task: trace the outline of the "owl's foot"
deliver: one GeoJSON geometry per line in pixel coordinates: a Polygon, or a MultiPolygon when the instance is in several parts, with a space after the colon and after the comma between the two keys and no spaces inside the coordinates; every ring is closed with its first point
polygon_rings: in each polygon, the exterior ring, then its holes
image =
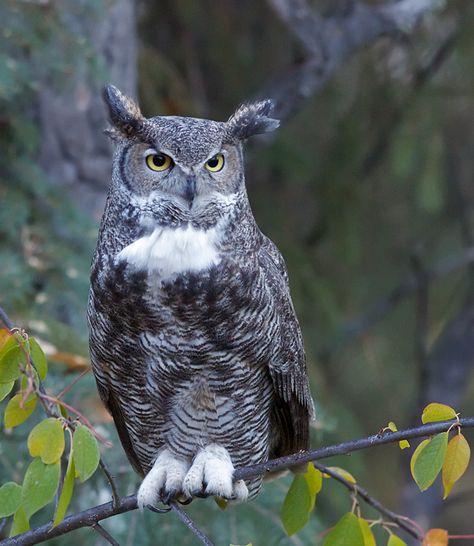
{"type": "Polygon", "coordinates": [[[167,504],[181,493],[183,481],[189,468],[189,464],[186,460],[178,458],[172,452],[167,449],[160,450],[160,452],[152,468],[145,477],[137,493],[137,502],[140,509],[149,506],[155,507],[160,502],[167,504]]]}
{"type": "Polygon", "coordinates": [[[211,444],[200,450],[194,459],[191,467],[184,478],[182,490],[185,496],[189,497],[200,496],[217,496],[229,500],[244,502],[248,496],[248,490],[244,480],[239,480],[234,483],[233,478],[234,468],[228,451],[223,447],[216,444],[211,444]]]}
{"type": "Polygon", "coordinates": [[[247,486],[243,480],[233,481],[234,468],[228,451],[223,447],[215,444],[211,444],[200,450],[191,465],[188,460],[178,457],[166,448],[161,450],[152,468],[145,477],[137,492],[137,502],[140,509],[150,506],[156,508],[158,503],[168,504],[174,500],[184,500],[198,497],[217,496],[231,501],[244,502],[249,494],[247,486]]]}

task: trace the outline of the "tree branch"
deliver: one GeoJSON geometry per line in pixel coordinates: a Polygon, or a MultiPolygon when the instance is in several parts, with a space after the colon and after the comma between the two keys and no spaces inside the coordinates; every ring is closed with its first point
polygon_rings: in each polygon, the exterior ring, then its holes
{"type": "MultiPolygon", "coordinates": [[[[397,442],[403,439],[410,439],[427,436],[446,431],[452,426],[454,421],[450,421],[431,423],[417,427],[398,431],[381,433],[360,439],[329,446],[306,452],[302,452],[244,468],[237,468],[234,474],[235,480],[248,478],[263,475],[269,472],[287,469],[299,464],[348,453],[375,446],[397,442]]],[[[92,527],[98,522],[113,516],[137,509],[136,495],[121,498],[119,505],[114,507],[113,502],[106,503],[67,517],[58,526],[51,528],[51,522],[17,536],[1,541],[0,546],[30,546],[55,537],[64,535],[76,529],[84,527],[92,527]]],[[[474,428],[474,417],[460,419],[461,428],[474,428]]],[[[172,508],[184,521],[184,517],[189,518],[187,514],[183,516],[183,510],[174,508],[172,503],[172,508]]]]}
{"type": "Polygon", "coordinates": [[[99,523],[95,523],[92,527],[92,529],[102,536],[107,542],[113,546],[120,546],[120,545],[99,523]]]}
{"type": "MultiPolygon", "coordinates": [[[[400,440],[428,436],[446,431],[451,427],[454,421],[450,421],[431,423],[418,427],[392,432],[381,433],[361,439],[341,443],[305,452],[301,452],[276,459],[263,463],[243,468],[236,469],[233,479],[246,479],[268,473],[287,469],[300,464],[309,462],[338,455],[348,454],[359,450],[400,441],[400,440]]],[[[461,427],[470,428],[474,427],[474,417],[460,419],[461,427]]]]}
{"type": "Polygon", "coordinates": [[[410,520],[388,509],[379,501],[372,496],[367,491],[357,484],[350,482],[336,472],[321,464],[315,461],[313,461],[314,466],[322,472],[330,476],[341,483],[350,491],[357,495],[381,514],[394,523],[414,538],[421,541],[423,538],[423,534],[412,524],[410,520]]]}
{"type": "Polygon", "coordinates": [[[266,0],[271,8],[285,25],[301,46],[305,55],[304,61],[287,73],[273,80],[258,95],[272,97],[277,104],[276,113],[280,118],[285,118],[299,108],[301,102],[315,93],[342,62],[346,58],[353,52],[383,36],[391,36],[410,31],[415,27],[425,13],[443,5],[443,0],[402,0],[386,5],[371,6],[355,0],[346,2],[343,10],[325,18],[316,10],[311,7],[306,0],[266,0]]]}
{"type": "Polygon", "coordinates": [[[188,527],[192,531],[194,535],[198,537],[205,546],[214,546],[208,537],[198,528],[194,522],[184,510],[176,503],[174,502],[170,504],[171,508],[178,516],[188,527]]]}

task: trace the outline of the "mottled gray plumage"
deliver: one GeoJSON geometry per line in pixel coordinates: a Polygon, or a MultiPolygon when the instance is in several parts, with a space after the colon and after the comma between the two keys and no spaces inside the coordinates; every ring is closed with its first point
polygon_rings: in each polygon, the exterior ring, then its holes
{"type": "Polygon", "coordinates": [[[193,496],[206,487],[206,493],[243,500],[258,493],[262,480],[258,478],[232,485],[232,467],[245,466],[307,448],[312,407],[301,334],[290,297],[286,267],[277,247],[259,231],[252,214],[244,185],[242,141],[254,134],[273,130],[279,123],[270,117],[271,101],[242,105],[227,122],[178,117],[143,118],[136,104],[109,85],[104,94],[113,127],[108,132],[116,142],[112,180],[92,266],[89,314],[91,359],[101,398],[111,412],[131,464],[145,479],[139,491],[139,503],[146,504],[179,496],[193,496]],[[168,156],[171,167],[159,173],[147,166],[150,154],[157,162],[168,156]],[[221,155],[224,163],[221,171],[210,171],[221,155]]]}

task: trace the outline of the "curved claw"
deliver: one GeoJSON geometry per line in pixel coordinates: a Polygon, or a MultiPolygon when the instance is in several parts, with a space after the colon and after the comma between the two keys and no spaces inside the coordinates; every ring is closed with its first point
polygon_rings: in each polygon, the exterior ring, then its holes
{"type": "Polygon", "coordinates": [[[193,501],[193,497],[182,500],[178,499],[178,501],[177,502],[182,505],[188,505],[193,501]]]}
{"type": "Polygon", "coordinates": [[[175,498],[178,492],[179,491],[173,490],[171,490],[167,492],[161,497],[161,500],[164,504],[169,505],[175,498]]]}
{"type": "Polygon", "coordinates": [[[158,513],[166,513],[170,511],[172,507],[168,506],[163,508],[158,508],[151,505],[146,505],[146,508],[153,512],[158,513]]]}

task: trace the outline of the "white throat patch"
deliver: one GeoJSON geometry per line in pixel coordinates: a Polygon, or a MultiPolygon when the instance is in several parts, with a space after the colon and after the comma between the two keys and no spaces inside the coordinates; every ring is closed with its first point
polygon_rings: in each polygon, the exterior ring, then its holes
{"type": "Polygon", "coordinates": [[[124,260],[133,267],[139,270],[146,270],[150,273],[154,273],[165,279],[184,272],[195,272],[208,269],[221,261],[217,248],[217,244],[224,227],[220,223],[207,231],[194,229],[191,225],[184,228],[177,228],[157,227],[152,233],[137,240],[124,248],[116,257],[117,262],[124,260]]]}

